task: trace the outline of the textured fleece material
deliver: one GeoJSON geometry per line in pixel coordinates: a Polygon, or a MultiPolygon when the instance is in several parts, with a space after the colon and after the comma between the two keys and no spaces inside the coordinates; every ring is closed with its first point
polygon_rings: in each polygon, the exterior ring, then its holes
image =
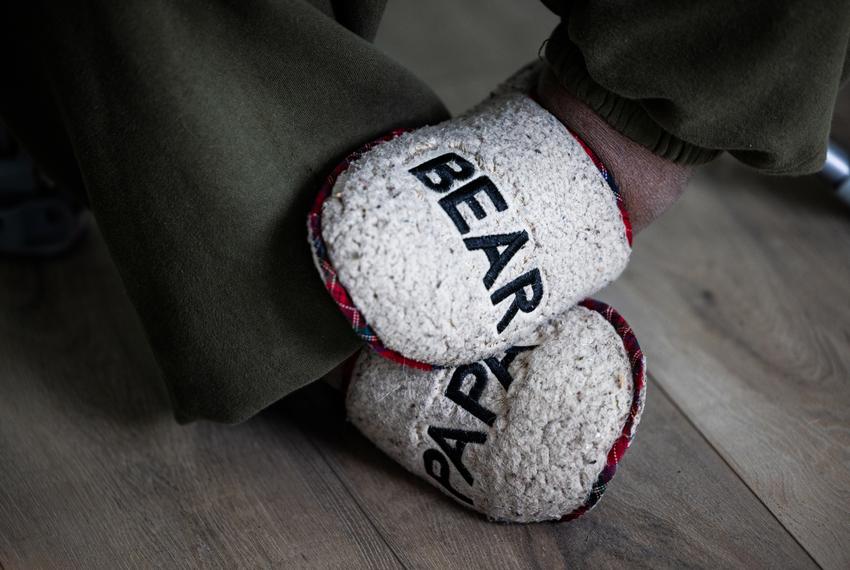
{"type": "Polygon", "coordinates": [[[383,345],[405,358],[434,365],[456,365],[485,358],[520,342],[534,330],[617,277],[626,265],[630,251],[626,227],[614,192],[578,141],[555,118],[525,94],[503,93],[490,98],[460,118],[405,134],[370,149],[340,173],[321,211],[321,234],[337,278],[383,345]]]}
{"type": "Polygon", "coordinates": [[[500,357],[454,369],[440,369],[428,372],[404,367],[365,350],[355,365],[347,396],[347,412],[354,425],[389,456],[461,503],[499,521],[528,522],[569,518],[572,513],[581,513],[594,504],[605,487],[593,486],[606,466],[607,457],[629,421],[629,438],[638,422],[643,404],[643,391],[634,392],[631,355],[643,371],[640,353],[628,354],[619,333],[600,312],[579,306],[526,340],[526,347],[537,346],[514,354],[512,363],[500,357]]]}

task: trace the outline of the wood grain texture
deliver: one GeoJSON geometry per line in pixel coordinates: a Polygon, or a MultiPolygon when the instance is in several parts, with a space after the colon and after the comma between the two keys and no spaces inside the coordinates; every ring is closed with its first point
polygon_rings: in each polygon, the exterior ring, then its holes
{"type": "Polygon", "coordinates": [[[726,160],[706,169],[693,183],[683,199],[666,217],[639,237],[629,270],[603,297],[623,311],[637,330],[657,381],[748,485],[821,565],[830,568],[850,567],[850,346],[850,215],[812,177],[792,180],[758,176],[726,160]]]}
{"type": "Polygon", "coordinates": [[[351,494],[407,567],[437,568],[530,567],[590,567],[595,568],[642,567],[733,567],[764,568],[786,565],[800,568],[815,567],[814,563],[651,381],[647,414],[639,429],[638,439],[623,461],[622,468],[596,510],[572,523],[510,525],[489,523],[477,514],[459,509],[455,503],[392,462],[343,421],[342,403],[333,404],[329,388],[311,388],[279,405],[282,414],[294,417],[314,441],[335,473],[348,483],[351,494]]]}
{"type": "MultiPolygon", "coordinates": [[[[722,162],[699,178],[673,213],[639,237],[631,269],[604,296],[632,322],[649,357],[651,377],[647,411],[634,445],[600,507],[572,524],[494,525],[461,508],[390,461],[343,422],[339,399],[321,385],[302,390],[242,426],[175,425],[155,363],[98,234],[66,259],[34,264],[0,262],[0,568],[228,567],[347,568],[710,567],[793,568],[850,566],[850,551],[850,394],[850,217],[814,179],[763,178],[722,162]]],[[[392,1],[377,43],[428,80],[456,112],[475,102],[517,67],[532,59],[556,20],[536,2],[430,2],[392,1]]],[[[835,129],[850,144],[850,97],[841,100],[835,129]]]]}
{"type": "Polygon", "coordinates": [[[68,259],[37,265],[0,265],[0,457],[0,562],[5,568],[216,567],[397,567],[397,560],[312,444],[291,421],[257,421],[231,428],[204,423],[182,426],[175,424],[154,363],[102,242],[97,236],[68,259]]]}
{"type": "Polygon", "coordinates": [[[812,561],[661,393],[651,385],[649,407],[637,441],[601,506],[576,524],[496,525],[464,510],[387,459],[344,421],[339,395],[320,384],[296,394],[237,428],[204,423],[182,426],[173,422],[155,365],[103,244],[96,234],[68,259],[42,264],[0,264],[0,419],[0,563],[6,568],[220,567],[417,568],[551,567],[570,566],[617,567],[625,563],[644,567],[717,566],[770,567],[792,562],[795,567],[813,567],[812,561]]]}

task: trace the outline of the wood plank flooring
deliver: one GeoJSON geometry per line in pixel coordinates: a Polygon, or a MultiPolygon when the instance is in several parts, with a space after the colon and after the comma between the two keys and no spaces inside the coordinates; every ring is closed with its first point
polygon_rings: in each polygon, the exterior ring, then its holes
{"type": "Polygon", "coordinates": [[[497,525],[463,510],[383,456],[345,421],[339,394],[321,384],[300,391],[244,425],[232,427],[203,423],[180,427],[172,421],[159,377],[102,242],[97,236],[67,259],[41,265],[3,264],[1,284],[3,343],[0,412],[0,560],[6,568],[57,567],[176,566],[397,567],[439,568],[561,566],[617,567],[625,563],[643,567],[675,566],[814,567],[813,561],[653,381],[650,404],[637,441],[599,509],[572,524],[497,525]]]}
{"type": "MultiPolygon", "coordinates": [[[[464,510],[390,461],[346,423],[339,396],[321,383],[297,392],[244,425],[232,427],[201,423],[181,427],[173,422],[157,368],[104,245],[96,233],[67,258],[43,263],[0,262],[0,568],[274,567],[291,568],[553,568],[557,567],[846,568],[850,565],[850,213],[830,197],[816,179],[766,178],[723,160],[702,173],[672,212],[638,238],[633,261],[623,278],[602,294],[631,321],[649,358],[650,380],[647,410],[635,443],[599,508],[572,524],[496,525],[464,510]]],[[[414,2],[391,1],[377,44],[427,79],[455,112],[468,106],[519,65],[533,58],[555,19],[535,2],[414,2]]],[[[836,118],[836,135],[850,143],[850,97],[843,98],[836,118]]]]}
{"type": "Polygon", "coordinates": [[[850,326],[850,302],[847,278],[850,273],[850,217],[830,200],[806,199],[805,192],[817,194],[817,184],[810,180],[783,181],[755,176],[727,162],[710,169],[692,184],[687,197],[659,225],[643,234],[629,270],[604,296],[627,315],[642,337],[643,347],[652,358],[652,376],[747,485],[820,564],[834,568],[850,568],[850,326]]]}

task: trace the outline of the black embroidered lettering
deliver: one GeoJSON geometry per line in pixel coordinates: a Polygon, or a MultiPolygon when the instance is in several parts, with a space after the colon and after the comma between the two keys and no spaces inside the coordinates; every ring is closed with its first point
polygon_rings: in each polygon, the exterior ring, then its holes
{"type": "Polygon", "coordinates": [[[475,167],[469,162],[458,155],[450,152],[442,155],[412,168],[408,171],[429,188],[441,193],[449,190],[455,182],[469,179],[475,172],[475,167]]]}
{"type": "Polygon", "coordinates": [[[512,258],[528,241],[528,234],[524,231],[507,234],[499,234],[468,238],[463,239],[467,250],[483,250],[489,260],[490,267],[482,279],[488,290],[492,287],[501,272],[512,258]],[[505,250],[499,251],[500,246],[505,250]]]}
{"type": "Polygon", "coordinates": [[[475,179],[442,198],[438,202],[453,222],[458,230],[462,235],[468,233],[470,229],[465,219],[458,209],[459,204],[466,203],[476,218],[480,220],[486,217],[486,212],[475,196],[482,191],[487,195],[497,211],[501,212],[507,209],[507,204],[496,186],[485,175],[475,179]]]}
{"type": "Polygon", "coordinates": [[[445,454],[452,462],[465,481],[470,485],[474,483],[474,478],[463,463],[463,453],[467,444],[470,443],[482,444],[486,442],[487,437],[484,432],[457,429],[441,428],[433,426],[429,426],[427,432],[430,437],[436,442],[445,454]],[[450,445],[447,440],[452,440],[456,442],[455,445],[450,445]]]}
{"type": "Polygon", "coordinates": [[[488,383],[487,371],[480,362],[459,366],[454,372],[445,392],[445,396],[460,406],[490,427],[496,419],[496,414],[479,403],[480,398],[488,383]],[[471,375],[475,380],[467,393],[463,391],[464,380],[471,375]]]}
{"type": "Polygon", "coordinates": [[[536,348],[533,346],[519,346],[509,348],[501,359],[494,357],[487,358],[484,362],[507,392],[512,383],[513,378],[509,371],[509,367],[513,362],[518,354],[536,348]]]}
{"type": "MultiPolygon", "coordinates": [[[[428,188],[438,193],[447,193],[437,201],[462,236],[470,232],[469,222],[460,208],[463,203],[477,220],[483,220],[488,214],[480,194],[484,193],[497,213],[509,209],[506,200],[494,183],[485,174],[474,179],[476,168],[473,163],[454,152],[448,152],[409,169],[410,173],[428,188]],[[459,188],[448,192],[457,182],[464,182],[459,188]]],[[[526,229],[509,233],[484,235],[463,240],[468,251],[482,250],[487,257],[489,266],[482,279],[487,291],[493,287],[501,274],[516,254],[530,240],[526,229]]],[[[498,289],[489,296],[494,306],[513,296],[511,303],[496,326],[497,332],[501,334],[520,311],[527,313],[534,311],[542,300],[543,286],[540,272],[536,268],[526,272],[498,289]]],[[[460,368],[456,371],[446,395],[490,426],[495,414],[478,404],[478,398],[487,381],[487,371],[478,363],[482,375],[470,368],[460,368]],[[475,384],[469,394],[462,393],[460,387],[464,377],[471,373],[475,376],[475,384]],[[456,376],[463,370],[464,375],[456,376]]],[[[510,377],[505,366],[499,369],[499,361],[491,359],[486,363],[506,389],[510,384],[510,377]]]]}
{"type": "Polygon", "coordinates": [[[535,268],[527,272],[500,288],[491,295],[491,301],[495,306],[512,295],[514,297],[510,306],[497,325],[497,332],[501,333],[513,319],[518,311],[529,313],[537,307],[542,298],[543,290],[542,282],[539,270],[535,268]],[[525,290],[526,286],[532,288],[532,296],[530,300],[525,290]]]}
{"type": "Polygon", "coordinates": [[[435,449],[427,449],[423,455],[424,467],[427,474],[433,478],[444,488],[462,501],[470,505],[474,504],[472,500],[452,487],[450,481],[450,469],[448,461],[442,453],[435,449]],[[435,471],[435,465],[439,465],[439,472],[435,471]]]}

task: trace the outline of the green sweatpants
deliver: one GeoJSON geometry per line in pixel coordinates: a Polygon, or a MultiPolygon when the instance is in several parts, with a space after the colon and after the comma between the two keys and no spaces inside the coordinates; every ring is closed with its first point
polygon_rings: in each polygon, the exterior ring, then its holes
{"type": "MultiPolygon", "coordinates": [[[[448,113],[428,87],[371,46],[385,1],[272,0],[99,0],[6,2],[0,22],[2,81],[0,116],[49,174],[68,186],[83,188],[156,354],[181,422],[202,418],[228,422],[241,421],[295,389],[320,377],[356,350],[360,344],[328,296],[311,264],[304,217],[324,176],[348,151],[394,128],[438,122],[448,113]]],[[[546,3],[564,18],[543,51],[562,82],[619,130],[663,156],[688,163],[706,162],[724,149],[755,167],[774,172],[800,173],[815,170],[821,162],[833,103],[846,66],[849,12],[802,0],[698,3],[651,0],[635,5],[605,0],[546,3]]]]}

